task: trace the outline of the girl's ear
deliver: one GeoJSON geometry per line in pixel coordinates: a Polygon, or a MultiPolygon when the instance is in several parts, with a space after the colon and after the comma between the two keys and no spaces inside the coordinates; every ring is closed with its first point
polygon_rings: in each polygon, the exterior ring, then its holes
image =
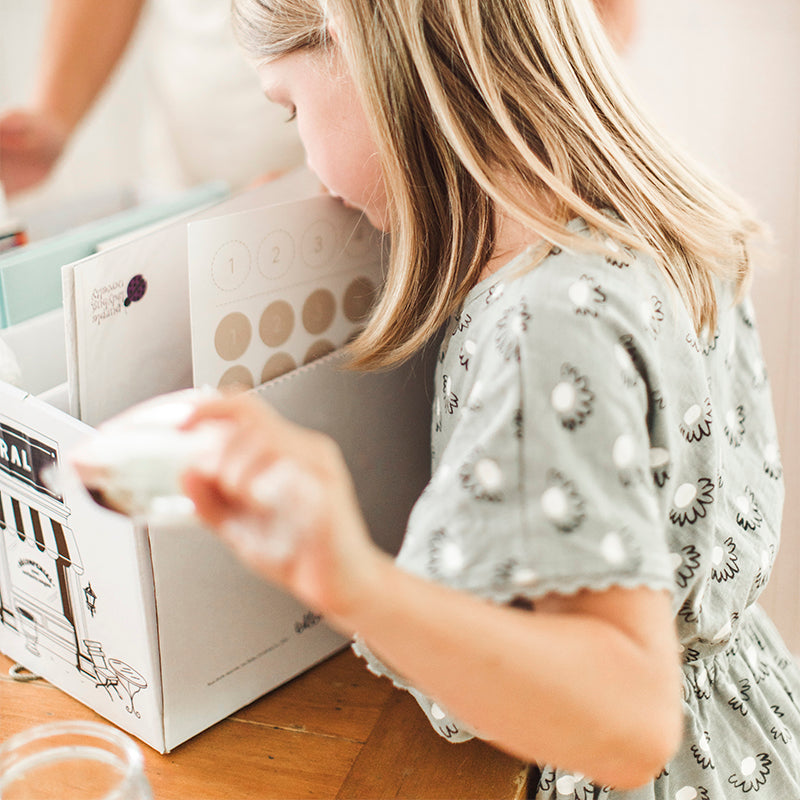
{"type": "Polygon", "coordinates": [[[342,42],[342,38],[339,24],[334,17],[328,15],[326,19],[326,34],[330,41],[338,47],[342,42]]]}
{"type": "Polygon", "coordinates": [[[340,18],[331,7],[331,4],[325,0],[323,0],[322,5],[323,16],[325,25],[326,34],[330,41],[338,47],[342,45],[344,40],[344,33],[340,18]]]}

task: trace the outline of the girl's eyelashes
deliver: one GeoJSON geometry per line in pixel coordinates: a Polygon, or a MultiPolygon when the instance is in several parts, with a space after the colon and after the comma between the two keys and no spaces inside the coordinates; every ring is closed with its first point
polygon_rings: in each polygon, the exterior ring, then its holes
{"type": "Polygon", "coordinates": [[[295,107],[293,107],[295,106],[291,107],[290,113],[288,117],[285,121],[289,123],[293,122],[296,119],[297,115],[297,111],[295,107]]]}

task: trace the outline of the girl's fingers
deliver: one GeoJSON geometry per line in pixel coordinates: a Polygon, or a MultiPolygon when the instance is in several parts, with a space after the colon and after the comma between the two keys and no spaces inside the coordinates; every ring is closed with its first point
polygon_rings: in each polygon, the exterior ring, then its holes
{"type": "Polygon", "coordinates": [[[295,545],[291,533],[277,520],[265,525],[263,518],[244,515],[232,518],[222,525],[220,530],[223,539],[233,550],[242,561],[256,571],[269,576],[295,552],[295,545]]]}
{"type": "Polygon", "coordinates": [[[308,530],[321,519],[324,494],[322,485],[315,475],[294,461],[287,459],[281,459],[254,475],[244,492],[255,508],[268,511],[299,532],[308,530]]]}
{"type": "Polygon", "coordinates": [[[257,511],[235,515],[222,524],[221,531],[226,541],[244,558],[257,568],[267,569],[274,568],[292,559],[308,541],[312,540],[320,513],[319,503],[322,495],[317,485],[291,462],[280,461],[259,475],[249,490],[257,511]]]}
{"type": "Polygon", "coordinates": [[[184,477],[184,489],[194,502],[198,515],[219,531],[221,537],[243,561],[256,571],[268,578],[280,579],[280,570],[295,557],[314,536],[322,515],[323,491],[317,480],[296,463],[283,459],[263,469],[251,479],[243,491],[244,503],[240,500],[229,502],[225,493],[221,493],[215,482],[196,472],[189,472],[184,477]]]}
{"type": "Polygon", "coordinates": [[[303,437],[302,446],[299,438],[291,437],[283,442],[273,429],[256,428],[252,426],[237,427],[226,439],[216,470],[216,477],[223,490],[237,496],[246,495],[252,482],[258,475],[263,478],[276,463],[291,462],[297,465],[294,476],[300,479],[300,471],[313,472],[318,462],[312,442],[312,437],[303,437]]]}
{"type": "Polygon", "coordinates": [[[274,420],[280,419],[279,415],[267,404],[251,394],[225,394],[201,400],[180,427],[191,428],[202,422],[221,419],[236,421],[242,423],[249,421],[254,423],[272,418],[274,420]]]}
{"type": "Polygon", "coordinates": [[[233,514],[237,513],[241,510],[226,496],[220,491],[216,480],[201,473],[196,470],[190,469],[182,477],[182,486],[184,493],[193,501],[198,516],[213,527],[218,527],[233,514]]]}
{"type": "Polygon", "coordinates": [[[216,472],[216,476],[221,486],[227,491],[233,493],[241,492],[247,482],[255,472],[266,467],[275,456],[272,450],[259,433],[250,429],[236,429],[226,439],[221,452],[216,472]]]}
{"type": "Polygon", "coordinates": [[[185,475],[184,489],[194,502],[198,515],[222,534],[223,539],[253,566],[261,564],[264,575],[296,554],[309,541],[325,534],[331,496],[327,484],[327,478],[335,478],[344,463],[328,438],[287,421],[254,396],[216,397],[200,404],[183,425],[187,429],[204,424],[224,422],[226,433],[217,458],[210,460],[207,471],[201,464],[185,475]]]}
{"type": "Polygon", "coordinates": [[[189,430],[203,424],[224,422],[228,432],[223,449],[223,459],[231,457],[238,451],[251,451],[254,445],[277,454],[296,452],[303,452],[313,434],[286,419],[257,397],[249,393],[211,398],[200,403],[182,424],[181,428],[189,430]]]}

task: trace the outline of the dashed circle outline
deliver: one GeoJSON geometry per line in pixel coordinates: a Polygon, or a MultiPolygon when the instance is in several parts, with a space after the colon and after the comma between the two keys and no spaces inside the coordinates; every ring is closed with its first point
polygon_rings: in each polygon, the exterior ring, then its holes
{"type": "Polygon", "coordinates": [[[256,265],[260,274],[268,280],[278,280],[283,277],[288,273],[295,261],[297,254],[297,244],[294,237],[286,230],[282,228],[275,228],[262,238],[258,246],[256,257],[256,265]],[[292,248],[290,259],[285,269],[279,274],[273,275],[269,275],[262,269],[260,256],[265,243],[271,236],[278,233],[285,234],[288,238],[292,248]]]}
{"type": "Polygon", "coordinates": [[[246,243],[239,239],[232,239],[227,241],[218,247],[211,261],[210,269],[212,281],[220,291],[229,292],[235,291],[243,285],[247,279],[251,271],[253,258],[252,253],[246,243]],[[230,288],[226,288],[220,285],[214,271],[214,264],[220,251],[230,244],[240,244],[246,251],[248,258],[247,269],[241,281],[234,287],[230,288]]]}

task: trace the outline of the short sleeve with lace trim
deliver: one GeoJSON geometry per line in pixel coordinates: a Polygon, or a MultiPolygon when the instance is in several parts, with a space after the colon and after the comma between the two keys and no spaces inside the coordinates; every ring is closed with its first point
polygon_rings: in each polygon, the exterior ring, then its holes
{"type": "Polygon", "coordinates": [[[414,509],[398,564],[408,570],[503,603],[520,596],[531,599],[550,592],[571,593],[583,588],[601,590],[616,585],[672,589],[673,571],[666,539],[666,522],[659,504],[652,468],[664,443],[656,441],[659,367],[653,329],[665,324],[665,287],[655,269],[635,271],[603,256],[560,253],[522,275],[523,257],[474,289],[446,336],[436,378],[433,433],[434,465],[432,481],[414,509]]]}
{"type": "MultiPolygon", "coordinates": [[[[674,566],[668,549],[665,516],[654,477],[667,450],[658,438],[659,371],[655,340],[661,326],[674,323],[664,317],[669,295],[660,273],[652,263],[635,272],[624,258],[634,257],[621,249],[619,260],[595,254],[556,253],[530,270],[531,252],[523,254],[474,288],[445,333],[435,377],[432,432],[432,479],[415,506],[397,562],[405,570],[500,603],[586,589],[603,590],[613,585],[671,591],[674,585],[674,566]]],[[[435,727],[454,740],[464,735],[462,727],[431,700],[417,697],[435,727]]],[[[374,658],[359,640],[354,647],[377,673],[389,675],[402,689],[412,687],[374,658]]],[[[689,325],[684,311],[678,325],[689,325]]]]}

